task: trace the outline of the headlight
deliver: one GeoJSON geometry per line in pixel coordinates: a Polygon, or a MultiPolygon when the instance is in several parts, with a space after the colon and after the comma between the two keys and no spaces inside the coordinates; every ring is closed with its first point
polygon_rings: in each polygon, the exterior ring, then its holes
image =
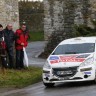
{"type": "Polygon", "coordinates": [[[50,69],[51,69],[51,67],[49,63],[48,62],[47,60],[43,68],[50,69]]]}
{"type": "Polygon", "coordinates": [[[90,58],[89,58],[83,62],[80,66],[81,67],[93,64],[94,58],[92,57],[90,58]]]}

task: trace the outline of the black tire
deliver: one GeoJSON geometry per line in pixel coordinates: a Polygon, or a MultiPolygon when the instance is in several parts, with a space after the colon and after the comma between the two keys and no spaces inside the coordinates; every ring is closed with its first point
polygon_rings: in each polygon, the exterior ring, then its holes
{"type": "Polygon", "coordinates": [[[95,76],[94,82],[96,85],[96,78],[95,76]]]}
{"type": "MultiPolygon", "coordinates": [[[[92,80],[93,83],[96,84],[96,75],[95,75],[95,79],[94,80],[92,80]]],[[[96,73],[95,73],[96,74],[96,73]]]]}
{"type": "Polygon", "coordinates": [[[44,85],[49,88],[54,87],[55,83],[45,83],[43,82],[44,85]]]}

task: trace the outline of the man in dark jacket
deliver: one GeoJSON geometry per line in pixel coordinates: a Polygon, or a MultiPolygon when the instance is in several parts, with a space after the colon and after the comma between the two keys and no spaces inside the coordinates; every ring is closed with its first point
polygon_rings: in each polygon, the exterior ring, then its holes
{"type": "Polygon", "coordinates": [[[0,54],[2,66],[3,71],[5,67],[6,68],[7,68],[7,64],[6,53],[6,49],[5,51],[6,45],[5,44],[3,31],[3,27],[0,23],[0,54]]]}
{"type": "Polygon", "coordinates": [[[14,68],[14,57],[13,46],[15,38],[15,35],[12,29],[12,24],[8,24],[6,28],[6,29],[3,30],[4,34],[5,41],[6,45],[6,49],[9,59],[9,66],[10,70],[12,68],[14,68]]]}
{"type": "Polygon", "coordinates": [[[23,47],[27,47],[28,43],[27,39],[28,41],[28,32],[27,28],[25,24],[23,24],[20,29],[17,30],[15,34],[15,35],[17,38],[15,42],[16,50],[16,68],[19,69],[23,69],[24,67],[24,63],[23,62],[24,56],[23,47]]]}
{"type": "Polygon", "coordinates": [[[3,27],[0,23],[0,38],[2,38],[3,27]]]}

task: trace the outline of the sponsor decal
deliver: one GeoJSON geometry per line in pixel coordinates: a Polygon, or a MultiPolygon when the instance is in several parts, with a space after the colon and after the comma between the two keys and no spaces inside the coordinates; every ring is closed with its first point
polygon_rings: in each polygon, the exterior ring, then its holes
{"type": "Polygon", "coordinates": [[[81,59],[74,58],[70,59],[61,59],[60,62],[82,62],[86,59],[81,59]]]}
{"type": "Polygon", "coordinates": [[[57,56],[52,56],[48,59],[51,60],[59,60],[59,57],[57,56]]]}
{"type": "Polygon", "coordinates": [[[85,75],[90,75],[92,73],[90,72],[85,72],[84,71],[85,75]]]}
{"type": "Polygon", "coordinates": [[[82,58],[77,58],[77,56],[66,56],[68,57],[64,56],[60,56],[60,62],[82,62],[86,59],[82,58]]]}
{"type": "Polygon", "coordinates": [[[53,64],[61,62],[66,62],[64,63],[69,62],[82,62],[91,54],[86,54],[84,55],[78,55],[64,56],[51,56],[49,59],[51,64],[53,64]]]}
{"type": "Polygon", "coordinates": [[[59,57],[57,56],[51,56],[49,59],[51,64],[59,63],[59,57]]]}
{"type": "Polygon", "coordinates": [[[52,64],[59,63],[59,60],[53,60],[49,62],[52,64]]]}

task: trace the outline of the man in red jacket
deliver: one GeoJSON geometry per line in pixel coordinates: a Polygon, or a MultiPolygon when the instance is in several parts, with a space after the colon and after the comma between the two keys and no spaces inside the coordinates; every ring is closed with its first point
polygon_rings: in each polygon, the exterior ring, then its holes
{"type": "Polygon", "coordinates": [[[15,34],[16,36],[15,47],[16,45],[16,68],[19,69],[23,69],[24,67],[24,63],[23,62],[24,56],[23,47],[27,47],[28,43],[27,39],[28,41],[28,32],[27,28],[25,24],[23,24],[20,29],[17,30],[15,34]]]}

